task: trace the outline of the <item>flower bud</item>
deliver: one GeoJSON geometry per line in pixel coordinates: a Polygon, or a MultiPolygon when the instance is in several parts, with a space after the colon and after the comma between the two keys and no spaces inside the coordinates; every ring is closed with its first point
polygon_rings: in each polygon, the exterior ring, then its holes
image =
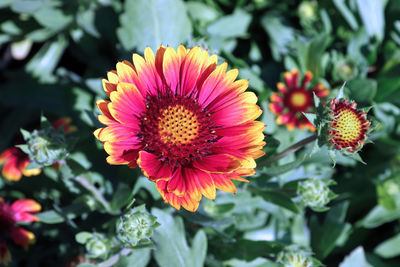
{"type": "Polygon", "coordinates": [[[44,118],[42,118],[42,122],[41,129],[30,132],[23,130],[21,130],[23,136],[27,144],[17,146],[22,150],[28,155],[32,162],[35,166],[40,167],[49,166],[66,158],[68,154],[67,146],[68,148],[66,137],[63,131],[58,131],[44,118]]]}
{"type": "Polygon", "coordinates": [[[143,244],[149,243],[149,238],[152,236],[154,228],[155,228],[159,225],[157,222],[157,218],[146,211],[144,205],[143,205],[136,208],[132,209],[127,213],[125,215],[121,216],[117,223],[116,227],[118,238],[125,247],[131,248],[136,246],[139,242],[143,244]]]}
{"type": "Polygon", "coordinates": [[[319,267],[324,265],[321,262],[316,259],[312,257],[312,253],[298,248],[294,245],[292,245],[285,248],[285,250],[278,254],[277,261],[277,262],[281,263],[284,267],[319,267]]]}
{"type": "Polygon", "coordinates": [[[317,19],[317,6],[315,2],[305,1],[303,1],[299,6],[298,10],[299,16],[302,20],[313,21],[317,19]]]}
{"type": "Polygon", "coordinates": [[[88,257],[93,258],[97,258],[102,256],[106,254],[108,250],[108,247],[107,242],[104,237],[100,234],[92,234],[92,238],[89,238],[86,243],[86,249],[88,253],[88,257]]]}
{"type": "Polygon", "coordinates": [[[358,71],[355,65],[350,62],[346,61],[347,60],[342,59],[335,64],[333,71],[333,76],[334,76],[336,80],[343,81],[347,81],[355,77],[358,73],[358,71]]]}
{"type": "Polygon", "coordinates": [[[329,185],[336,183],[329,179],[323,180],[309,179],[299,183],[297,191],[301,199],[301,202],[305,205],[316,211],[324,211],[328,209],[325,207],[330,201],[337,196],[329,189],[329,185]]]}

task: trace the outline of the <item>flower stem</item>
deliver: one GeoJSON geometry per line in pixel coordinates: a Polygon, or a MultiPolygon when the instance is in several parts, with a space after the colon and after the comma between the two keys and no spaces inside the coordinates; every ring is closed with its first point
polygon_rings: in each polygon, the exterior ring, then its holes
{"type": "Polygon", "coordinates": [[[74,180],[87,190],[90,192],[91,192],[98,202],[100,202],[107,212],[111,213],[112,211],[112,210],[109,204],[102,194],[103,193],[99,192],[97,188],[91,184],[84,178],[80,176],[78,176],[74,178],[74,180]]]}
{"type": "Polygon", "coordinates": [[[313,135],[301,140],[283,151],[274,156],[270,158],[268,158],[260,162],[258,165],[260,167],[269,165],[274,162],[279,160],[279,159],[283,158],[288,155],[295,152],[304,146],[316,140],[318,136],[316,133],[315,135],[313,135]]]}

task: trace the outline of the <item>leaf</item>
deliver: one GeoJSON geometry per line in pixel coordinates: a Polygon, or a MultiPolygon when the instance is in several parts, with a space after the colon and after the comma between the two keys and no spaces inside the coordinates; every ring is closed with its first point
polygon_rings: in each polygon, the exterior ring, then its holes
{"type": "Polygon", "coordinates": [[[121,256],[119,260],[115,266],[118,267],[128,267],[126,266],[133,267],[146,267],[150,261],[151,257],[151,249],[149,248],[135,248],[130,255],[126,256],[121,256]]]}
{"type": "Polygon", "coordinates": [[[193,256],[194,256],[194,260],[195,262],[204,263],[205,261],[206,256],[207,252],[207,237],[204,231],[203,230],[199,230],[196,234],[193,240],[192,245],[191,251],[193,256]]]}
{"type": "Polygon", "coordinates": [[[26,64],[26,70],[31,73],[35,77],[39,78],[41,81],[50,82],[54,80],[53,72],[59,61],[62,55],[68,44],[67,38],[60,36],[55,41],[46,43],[41,48],[30,61],[26,64]]]}
{"type": "Polygon", "coordinates": [[[261,20],[261,24],[264,29],[268,34],[270,39],[270,45],[272,52],[274,60],[280,60],[281,56],[287,54],[289,51],[289,46],[295,39],[295,33],[292,27],[287,26],[285,21],[283,17],[275,12],[269,12],[264,15],[261,20]]]}
{"type": "Polygon", "coordinates": [[[249,25],[251,21],[251,15],[240,9],[236,11],[231,15],[228,15],[221,18],[208,26],[207,31],[210,35],[214,35],[219,36],[225,38],[234,38],[243,36],[247,31],[249,25]]]}
{"type": "Polygon", "coordinates": [[[210,22],[216,19],[219,15],[219,13],[215,9],[210,6],[200,2],[190,1],[189,1],[185,3],[189,14],[192,19],[197,20],[204,22],[210,22]]]}
{"type": "Polygon", "coordinates": [[[374,36],[379,40],[383,40],[385,29],[384,6],[384,1],[380,0],[367,0],[369,1],[361,0],[356,1],[361,18],[369,36],[371,37],[374,36]]]}
{"type": "Polygon", "coordinates": [[[256,241],[244,239],[241,239],[232,245],[231,251],[235,251],[235,257],[249,261],[256,259],[258,257],[263,256],[267,254],[276,254],[280,252],[284,247],[284,245],[278,242],[268,241],[256,241]]]}
{"type": "Polygon", "coordinates": [[[289,196],[285,194],[280,192],[274,191],[271,189],[265,189],[261,190],[257,189],[254,189],[253,192],[262,197],[265,201],[269,202],[286,209],[298,214],[300,213],[300,211],[297,205],[293,202],[289,196]]]}
{"type": "Polygon", "coordinates": [[[75,235],[75,238],[76,242],[80,243],[81,244],[86,244],[87,240],[93,237],[93,234],[89,232],[85,232],[86,231],[82,232],[79,232],[79,233],[75,235]]]}
{"type": "Polygon", "coordinates": [[[347,211],[350,202],[343,202],[331,208],[327,214],[322,224],[319,223],[316,216],[312,216],[310,225],[311,239],[311,246],[319,259],[323,259],[327,257],[334,248],[339,241],[342,236],[344,232],[348,231],[347,223],[344,222],[347,211]]]}
{"type": "Polygon", "coordinates": [[[396,220],[400,217],[400,210],[388,210],[379,205],[377,205],[360,221],[356,224],[358,225],[367,228],[372,229],[370,228],[375,228],[385,223],[390,222],[396,220]]]}
{"type": "Polygon", "coordinates": [[[139,51],[143,51],[148,45],[155,51],[160,44],[175,47],[186,40],[191,33],[192,29],[191,23],[187,15],[186,9],[182,0],[126,0],[124,7],[124,12],[120,17],[121,26],[117,31],[117,36],[126,50],[130,50],[136,47],[139,51]]]}
{"type": "Polygon", "coordinates": [[[184,226],[182,218],[178,217],[174,218],[166,212],[156,208],[152,208],[152,214],[157,217],[157,221],[161,224],[154,232],[153,239],[156,245],[156,248],[154,252],[154,256],[159,266],[164,267],[178,267],[180,266],[185,267],[187,266],[200,267],[204,265],[204,260],[207,247],[204,243],[205,233],[196,235],[195,240],[196,243],[191,250],[188,245],[185,236],[184,226]],[[196,251],[199,255],[195,255],[192,251],[196,251]]]}
{"type": "Polygon", "coordinates": [[[324,33],[316,36],[308,42],[300,42],[302,41],[297,42],[298,55],[298,59],[303,72],[307,71],[307,70],[311,71],[314,75],[314,79],[318,80],[320,76],[324,75],[324,70],[321,65],[323,55],[326,49],[332,40],[329,34],[324,33]]]}
{"type": "Polygon", "coordinates": [[[333,2],[338,10],[339,10],[347,22],[353,30],[355,30],[359,28],[357,21],[352,12],[346,5],[345,2],[345,0],[334,0],[333,2]]]}
{"type": "Polygon", "coordinates": [[[349,95],[350,98],[355,100],[357,102],[369,102],[373,100],[376,94],[377,90],[377,83],[375,80],[369,79],[356,79],[349,81],[347,84],[349,95]]]}
{"type": "Polygon", "coordinates": [[[59,211],[53,210],[48,210],[35,215],[42,223],[53,224],[63,223],[66,219],[73,219],[75,218],[84,212],[88,211],[87,210],[86,206],[81,203],[77,203],[63,208],[60,208],[59,211]]]}
{"type": "Polygon", "coordinates": [[[73,16],[71,15],[66,15],[61,9],[57,9],[53,7],[43,7],[38,10],[38,11],[34,13],[33,17],[35,18],[37,22],[46,28],[50,29],[54,31],[60,31],[68,26],[73,20],[73,16]]]}
{"type": "Polygon", "coordinates": [[[363,248],[360,246],[359,246],[351,252],[351,254],[346,257],[342,263],[340,263],[339,267],[355,267],[353,266],[362,267],[372,267],[366,260],[365,254],[363,248]]]}
{"type": "Polygon", "coordinates": [[[388,239],[380,244],[374,249],[374,253],[384,258],[391,258],[396,257],[400,255],[400,234],[398,234],[388,239]]]}

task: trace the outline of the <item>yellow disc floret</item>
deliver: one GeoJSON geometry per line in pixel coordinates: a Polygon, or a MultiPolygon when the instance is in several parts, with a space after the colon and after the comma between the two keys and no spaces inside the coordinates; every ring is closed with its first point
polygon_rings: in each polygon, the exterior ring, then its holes
{"type": "Polygon", "coordinates": [[[161,140],[165,143],[177,145],[182,144],[187,144],[193,141],[197,137],[199,128],[199,124],[196,115],[191,111],[181,105],[177,105],[175,106],[170,106],[164,109],[161,113],[161,115],[158,119],[158,127],[161,140]]]}

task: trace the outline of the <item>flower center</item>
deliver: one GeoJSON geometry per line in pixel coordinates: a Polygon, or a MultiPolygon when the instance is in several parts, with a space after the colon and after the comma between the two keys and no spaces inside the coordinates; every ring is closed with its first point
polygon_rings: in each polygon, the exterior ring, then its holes
{"type": "Polygon", "coordinates": [[[360,119],[355,111],[351,109],[346,108],[341,110],[337,119],[332,121],[331,126],[335,129],[334,133],[338,140],[345,142],[356,142],[362,134],[362,124],[360,119]]]}
{"type": "Polygon", "coordinates": [[[216,125],[212,122],[208,113],[192,98],[167,94],[168,95],[151,96],[147,98],[146,105],[147,109],[143,112],[139,118],[140,122],[140,130],[138,136],[141,141],[141,145],[144,150],[157,156],[171,166],[175,167],[179,165],[188,165],[194,160],[202,158],[206,155],[210,154],[212,145],[218,138],[215,132],[216,125]]]}
{"type": "Polygon", "coordinates": [[[197,137],[199,129],[199,123],[196,116],[193,112],[181,105],[174,106],[170,106],[162,111],[158,123],[159,134],[162,141],[166,144],[178,145],[185,144],[189,144],[197,137]]]}
{"type": "Polygon", "coordinates": [[[308,91],[304,90],[298,90],[291,92],[287,99],[288,99],[287,107],[288,105],[292,110],[299,111],[306,111],[309,107],[311,103],[310,95],[308,91]]]}

